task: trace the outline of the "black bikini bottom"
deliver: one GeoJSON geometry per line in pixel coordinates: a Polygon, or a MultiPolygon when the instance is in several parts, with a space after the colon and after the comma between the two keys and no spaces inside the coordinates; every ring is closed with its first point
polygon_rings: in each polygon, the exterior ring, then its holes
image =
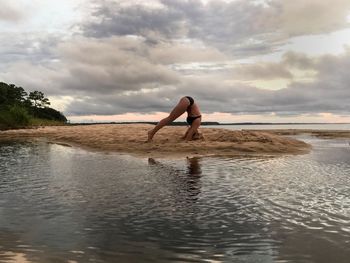
{"type": "Polygon", "coordinates": [[[185,97],[188,99],[190,103],[189,107],[193,105],[194,103],[194,99],[192,97],[188,96],[185,97]]]}
{"type": "Polygon", "coordinates": [[[186,120],[189,125],[192,125],[193,121],[196,120],[196,119],[201,117],[201,115],[197,116],[188,116],[186,120]]]}

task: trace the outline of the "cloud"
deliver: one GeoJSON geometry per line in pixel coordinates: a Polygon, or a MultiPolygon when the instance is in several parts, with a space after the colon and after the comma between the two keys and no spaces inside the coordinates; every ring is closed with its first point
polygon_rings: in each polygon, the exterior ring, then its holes
{"type": "Polygon", "coordinates": [[[317,63],[317,59],[310,57],[303,53],[292,52],[290,51],[285,53],[284,54],[282,60],[282,64],[286,66],[292,67],[304,70],[310,69],[314,69],[315,68],[317,63]]]}
{"type": "Polygon", "coordinates": [[[223,53],[216,49],[212,47],[205,46],[203,43],[198,42],[184,43],[174,42],[170,43],[168,42],[164,42],[156,45],[148,46],[149,54],[149,59],[155,63],[168,64],[174,64],[179,63],[184,64],[188,63],[213,62],[227,61],[228,57],[223,53]]]}
{"type": "MultiPolygon", "coordinates": [[[[350,65],[350,52],[348,51],[340,56],[324,56],[318,59],[310,58],[314,63],[314,68],[317,72],[316,79],[312,82],[293,81],[287,88],[279,90],[266,90],[238,82],[232,83],[227,79],[223,79],[223,75],[219,74],[204,76],[195,76],[187,77],[172,88],[166,87],[146,93],[140,91],[133,94],[117,94],[113,96],[97,95],[87,101],[83,101],[78,105],[72,104],[69,109],[74,114],[83,114],[87,112],[97,114],[118,114],[128,112],[153,112],[164,111],[168,113],[182,95],[191,95],[198,101],[204,113],[221,112],[239,114],[249,114],[274,113],[281,116],[328,112],[340,114],[348,114],[348,106],[350,102],[350,79],[347,69],[350,65]],[[89,111],[89,106],[92,101],[98,105],[106,105],[99,108],[93,108],[89,111]]],[[[302,57],[302,54],[296,54],[288,53],[281,63],[286,63],[286,57],[302,57]]],[[[302,63],[299,67],[305,67],[302,63]]]]}
{"type": "Polygon", "coordinates": [[[38,63],[34,63],[29,61],[17,61],[7,66],[4,70],[0,71],[0,79],[7,83],[12,83],[18,86],[22,86],[26,91],[31,91],[38,90],[42,91],[47,95],[52,95],[61,94],[60,90],[64,89],[63,88],[58,80],[63,78],[67,74],[65,70],[59,66],[55,68],[54,64],[50,64],[50,66],[38,63]]]}
{"type": "MultiPolygon", "coordinates": [[[[317,73],[313,82],[307,83],[296,81],[292,82],[287,88],[272,92],[268,96],[264,96],[260,98],[262,105],[272,105],[273,109],[276,113],[291,112],[296,114],[303,113],[308,113],[312,112],[316,113],[320,112],[343,113],[348,113],[348,106],[350,102],[350,91],[349,87],[350,83],[350,78],[346,68],[350,66],[350,50],[348,49],[345,53],[337,56],[327,55],[317,58],[305,60],[306,56],[304,58],[305,63],[298,66],[304,67],[305,65],[310,66],[312,61],[313,68],[317,73]]],[[[300,58],[302,58],[301,54],[295,56],[300,58]]]]}
{"type": "Polygon", "coordinates": [[[263,62],[263,61],[252,63],[243,63],[230,66],[233,68],[229,71],[232,77],[241,80],[241,81],[246,80],[258,81],[259,80],[267,80],[284,79],[292,81],[299,81],[300,77],[305,78],[306,76],[309,82],[311,78],[315,78],[315,74],[319,71],[321,66],[324,62],[326,56],[322,57],[312,57],[305,54],[304,53],[288,51],[281,56],[281,60],[278,62],[263,62]]]}
{"type": "Polygon", "coordinates": [[[349,27],[347,19],[350,9],[350,2],[346,0],[334,0],[330,5],[330,1],[310,0],[306,1],[302,0],[288,1],[272,0],[269,4],[277,10],[281,10],[277,20],[280,22],[280,28],[289,35],[296,36],[294,35],[316,34],[327,33],[349,27]]]}
{"type": "Polygon", "coordinates": [[[0,73],[0,78],[8,82],[23,86],[27,90],[40,90],[49,96],[61,96],[69,94],[72,98],[71,102],[63,112],[68,115],[100,115],[121,114],[129,112],[136,113],[169,112],[178,101],[181,96],[191,95],[198,101],[204,113],[221,112],[237,114],[267,114],[286,115],[328,112],[339,114],[348,114],[348,106],[350,102],[350,76],[347,71],[350,66],[350,48],[340,55],[326,55],[319,57],[311,57],[301,53],[289,52],[283,55],[281,61],[274,63],[259,63],[248,65],[233,77],[226,71],[217,71],[187,75],[182,75],[167,64],[175,60],[171,57],[165,59],[161,56],[155,56],[153,51],[157,51],[156,46],[150,46],[143,38],[127,37],[116,37],[105,39],[93,39],[80,37],[58,45],[54,53],[59,59],[41,64],[21,61],[14,63],[5,71],[0,73]],[[291,78],[289,74],[294,69],[315,71],[313,82],[302,82],[293,75],[291,82],[286,88],[278,90],[268,90],[256,87],[252,84],[247,84],[246,79],[265,79],[281,77],[291,78]],[[17,74],[24,71],[27,74],[17,74]]]}
{"type": "Polygon", "coordinates": [[[37,63],[20,60],[12,63],[0,74],[6,81],[13,82],[15,80],[30,89],[42,89],[49,95],[59,95],[72,94],[92,96],[98,94],[115,94],[128,93],[143,90],[150,90],[160,88],[177,84],[180,80],[178,73],[174,71],[167,66],[150,59],[148,54],[147,45],[143,39],[131,37],[117,37],[105,39],[93,39],[81,37],[76,38],[61,43],[51,50],[50,55],[53,59],[37,63]],[[44,80],[51,81],[52,85],[44,85],[44,80]],[[32,74],[18,74],[18,72],[29,72],[32,74]]]}
{"type": "Polygon", "coordinates": [[[122,5],[123,1],[119,2],[105,1],[99,5],[94,13],[95,18],[93,22],[88,22],[83,26],[83,30],[87,36],[100,37],[104,37],[130,35],[136,35],[145,37],[151,43],[157,43],[165,40],[170,41],[183,38],[197,39],[201,41],[215,45],[216,47],[223,48],[227,47],[229,43],[234,47],[242,52],[249,52],[270,51],[269,45],[265,45],[260,41],[252,42],[246,37],[259,34],[266,24],[262,20],[258,24],[252,23],[259,14],[264,11],[263,7],[251,4],[247,1],[237,1],[233,3],[229,3],[218,1],[205,5],[200,1],[182,1],[164,0],[159,2],[161,7],[154,8],[144,4],[130,5],[126,6],[122,5]],[[242,40],[247,42],[241,48],[242,40]]]}
{"type": "Polygon", "coordinates": [[[125,1],[104,1],[98,4],[93,13],[95,20],[82,28],[85,30],[86,35],[96,37],[122,36],[129,35],[141,35],[145,36],[153,31],[159,32],[161,35],[168,36],[174,36],[178,32],[182,22],[182,14],[176,10],[167,8],[162,6],[157,8],[147,5],[141,3],[137,3],[132,5],[124,5],[125,1]]]}
{"type": "Polygon", "coordinates": [[[350,4],[344,1],[335,0],[331,7],[323,1],[284,1],[270,0],[258,5],[255,1],[214,1],[204,4],[200,1],[183,0],[141,1],[133,5],[125,1],[106,1],[97,2],[93,18],[81,26],[83,35],[76,34],[65,37],[45,34],[8,32],[0,36],[1,48],[0,80],[22,86],[27,90],[40,90],[53,99],[69,95],[70,99],[63,113],[69,115],[101,115],[133,113],[169,112],[182,96],[191,95],[197,100],[205,113],[221,112],[239,114],[274,113],[278,115],[329,112],[348,115],[350,76],[347,71],[350,66],[350,52],[348,48],[342,55],[327,55],[316,57],[290,51],[284,53],[279,61],[261,61],[252,57],[244,63],[236,58],[275,52],[292,36],[323,33],[346,27],[344,14],[348,12],[350,4]],[[272,90],[260,83],[283,80],[286,86],[277,90],[272,90]],[[314,15],[315,9],[319,15],[314,15]]]}
{"type": "Polygon", "coordinates": [[[47,34],[35,33],[30,34],[28,33],[19,34],[16,32],[2,32],[0,35],[0,44],[1,42],[0,54],[1,58],[0,69],[6,70],[11,64],[18,62],[30,62],[34,64],[41,64],[56,58],[56,56],[53,52],[57,44],[62,40],[62,36],[54,34],[46,35],[47,34]]]}
{"type": "Polygon", "coordinates": [[[252,80],[263,79],[267,80],[272,79],[277,79],[281,78],[292,79],[293,77],[292,73],[284,66],[279,63],[270,63],[264,62],[266,63],[256,64],[243,64],[239,66],[236,66],[233,70],[233,76],[240,79],[241,80],[252,80]]]}
{"type": "Polygon", "coordinates": [[[306,2],[302,0],[291,1],[271,0],[258,5],[256,1],[239,0],[235,1],[210,1],[205,5],[201,1],[187,0],[161,0],[155,8],[146,4],[122,5],[123,1],[104,1],[96,7],[94,14],[96,19],[83,25],[82,28],[86,35],[96,37],[102,37],[130,35],[143,36],[152,43],[157,43],[165,40],[169,41],[184,38],[200,40],[209,46],[214,46],[222,51],[237,57],[265,54],[276,51],[292,37],[296,36],[327,33],[350,27],[347,18],[350,8],[350,2],[346,0],[334,0],[330,6],[328,1],[311,0],[306,2]]]}
{"type": "Polygon", "coordinates": [[[10,22],[17,22],[21,20],[25,17],[23,10],[21,10],[20,6],[19,6],[12,2],[14,1],[7,0],[3,0],[1,1],[0,16],[0,23],[1,21],[10,22]]]}
{"type": "Polygon", "coordinates": [[[148,59],[146,47],[144,41],[138,38],[122,37],[116,37],[107,39],[99,40],[83,38],[75,40],[71,42],[59,45],[58,49],[60,54],[63,59],[62,62],[69,73],[68,77],[62,80],[63,85],[70,90],[93,93],[117,93],[135,91],[143,89],[153,89],[160,86],[173,85],[179,83],[179,75],[167,67],[157,63],[153,63],[148,59]]]}

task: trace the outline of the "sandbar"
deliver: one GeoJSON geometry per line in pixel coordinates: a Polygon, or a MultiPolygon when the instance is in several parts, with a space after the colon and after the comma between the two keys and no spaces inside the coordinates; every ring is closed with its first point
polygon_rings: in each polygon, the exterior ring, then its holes
{"type": "Polygon", "coordinates": [[[253,131],[245,130],[241,131],[213,128],[201,128],[200,131],[204,138],[198,140],[186,142],[181,138],[187,127],[169,126],[165,127],[156,134],[152,142],[146,143],[147,133],[153,126],[149,124],[98,124],[96,125],[82,125],[50,126],[28,129],[9,130],[0,132],[0,141],[17,140],[26,140],[43,138],[53,142],[86,148],[93,150],[123,153],[136,156],[164,158],[171,157],[180,157],[185,156],[189,157],[202,156],[231,156],[257,154],[302,154],[310,151],[311,146],[305,142],[284,136],[262,131],[253,131]]]}

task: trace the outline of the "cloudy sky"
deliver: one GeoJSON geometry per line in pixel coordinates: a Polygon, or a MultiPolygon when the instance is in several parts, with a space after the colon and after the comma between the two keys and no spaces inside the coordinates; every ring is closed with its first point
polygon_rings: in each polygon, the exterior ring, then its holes
{"type": "Polygon", "coordinates": [[[0,19],[0,81],[11,83],[24,87],[27,91],[41,90],[49,97],[53,107],[61,111],[72,121],[113,121],[142,120],[155,121],[167,114],[183,95],[192,95],[198,103],[207,121],[242,122],[350,122],[350,0],[230,0],[98,0],[15,0],[1,0],[0,19]]]}

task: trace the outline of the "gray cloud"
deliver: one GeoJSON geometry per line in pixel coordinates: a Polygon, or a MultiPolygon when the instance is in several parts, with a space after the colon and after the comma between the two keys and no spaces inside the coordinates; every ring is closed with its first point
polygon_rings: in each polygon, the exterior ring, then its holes
{"type": "Polygon", "coordinates": [[[159,9],[150,8],[144,5],[132,5],[126,6],[122,5],[122,2],[108,1],[103,1],[96,8],[92,15],[99,19],[96,21],[87,24],[84,28],[86,35],[96,37],[106,37],[118,35],[118,36],[133,35],[146,35],[152,31],[158,32],[165,36],[172,37],[176,34],[181,26],[183,15],[178,11],[174,9],[169,9],[165,8],[159,9]]]}
{"type": "Polygon", "coordinates": [[[206,5],[199,1],[191,0],[160,0],[163,7],[159,8],[150,7],[146,5],[121,5],[122,2],[104,1],[98,6],[94,14],[98,19],[93,22],[88,22],[83,26],[83,30],[87,36],[102,37],[107,37],[115,35],[136,35],[143,36],[152,43],[157,43],[164,40],[169,41],[179,38],[188,38],[197,39],[235,56],[245,56],[268,53],[276,50],[292,36],[326,33],[336,30],[349,27],[346,18],[350,9],[350,2],[346,0],[334,0],[330,6],[328,1],[311,0],[306,2],[302,0],[290,1],[273,0],[267,1],[263,4],[258,4],[254,1],[239,0],[231,2],[219,1],[211,1],[206,5]]]}
{"type": "Polygon", "coordinates": [[[27,61],[20,60],[9,65],[6,70],[0,74],[4,79],[14,83],[14,79],[23,86],[29,89],[41,89],[49,95],[56,95],[75,94],[81,96],[93,96],[99,94],[104,94],[111,95],[139,91],[143,89],[150,90],[176,84],[180,82],[180,75],[165,65],[152,61],[145,50],[146,46],[145,41],[141,39],[125,37],[121,38],[97,39],[79,38],[59,44],[55,49],[51,50],[51,56],[57,58],[52,60],[44,61],[35,64],[27,61]],[[46,86],[46,81],[50,81],[52,83],[46,86]],[[18,74],[18,72],[25,72],[29,74],[18,74]]]}
{"type": "MultiPolygon", "coordinates": [[[[278,115],[329,112],[340,114],[349,114],[348,106],[350,102],[350,76],[347,71],[350,66],[350,49],[341,55],[327,55],[317,58],[304,55],[300,53],[285,53],[280,63],[267,63],[260,73],[261,64],[249,66],[249,77],[256,78],[265,74],[269,75],[269,65],[272,73],[276,71],[276,67],[282,67],[284,71],[293,68],[313,70],[316,74],[314,82],[301,82],[296,79],[287,88],[279,90],[264,90],[239,82],[240,79],[231,77],[225,72],[217,72],[184,76],[179,74],[166,65],[153,62],[148,57],[153,52],[143,52],[144,41],[132,38],[116,38],[105,40],[94,40],[83,38],[59,45],[56,54],[61,60],[47,64],[33,64],[29,62],[17,62],[7,69],[7,73],[1,72],[0,77],[8,82],[13,82],[24,87],[28,90],[39,89],[49,96],[70,95],[75,99],[69,104],[64,113],[68,115],[83,115],[94,114],[98,115],[121,114],[129,112],[138,113],[147,113],[160,111],[168,113],[182,95],[192,95],[200,104],[202,111],[206,113],[219,112],[224,112],[236,114],[257,114],[274,112],[278,115]],[[27,72],[19,75],[18,72],[27,72]]],[[[270,75],[271,78],[279,75],[270,75]]]]}
{"type": "Polygon", "coordinates": [[[350,2],[346,0],[335,0],[330,3],[329,1],[311,0],[306,1],[302,0],[287,1],[273,0],[269,1],[270,5],[280,12],[277,17],[277,22],[281,25],[279,29],[288,34],[294,36],[300,35],[315,34],[328,33],[340,29],[349,27],[349,23],[346,21],[350,10],[350,2]]]}
{"type": "Polygon", "coordinates": [[[251,64],[241,65],[234,68],[233,73],[233,77],[237,77],[241,80],[247,80],[266,79],[264,80],[283,78],[288,79],[292,79],[293,77],[292,73],[288,70],[288,68],[281,64],[277,63],[263,63],[259,64],[251,64]]]}
{"type": "Polygon", "coordinates": [[[14,1],[3,0],[1,1],[0,16],[0,23],[1,21],[10,22],[17,22],[23,19],[25,16],[24,12],[20,10],[21,9],[12,2],[14,1]]]}
{"type": "Polygon", "coordinates": [[[16,32],[4,32],[0,34],[0,44],[1,42],[0,53],[1,58],[0,69],[3,67],[7,68],[10,65],[19,61],[23,62],[24,61],[30,62],[34,64],[40,64],[45,63],[53,59],[57,58],[53,51],[55,47],[60,41],[62,37],[57,35],[51,34],[50,36],[37,34],[22,34],[20,35],[16,32]]]}
{"type": "Polygon", "coordinates": [[[135,91],[143,89],[152,89],[166,85],[173,85],[179,82],[179,77],[177,73],[160,64],[152,63],[145,54],[145,45],[143,40],[132,38],[113,38],[103,41],[84,38],[80,40],[58,46],[63,60],[62,62],[69,73],[66,79],[61,80],[64,86],[71,90],[94,93],[117,93],[135,91]]]}
{"type": "Polygon", "coordinates": [[[317,61],[315,58],[312,58],[302,53],[290,52],[288,52],[283,55],[282,62],[281,64],[291,67],[293,67],[306,70],[309,69],[313,69],[316,67],[317,61]]]}
{"type": "Polygon", "coordinates": [[[320,1],[265,1],[265,5],[256,4],[252,1],[237,0],[232,2],[214,1],[205,6],[199,1],[162,0],[157,8],[144,5],[125,5],[120,2],[104,1],[99,3],[92,20],[82,26],[85,36],[75,36],[64,40],[60,37],[10,34],[0,36],[1,48],[0,80],[23,86],[27,90],[40,90],[49,96],[70,96],[74,98],[63,113],[71,115],[139,113],[158,112],[169,112],[181,96],[190,95],[197,99],[204,113],[223,112],[238,114],[253,113],[274,113],[281,115],[328,112],[348,115],[350,76],[347,71],[350,66],[350,49],[343,54],[312,57],[302,53],[286,52],[280,62],[261,62],[231,65],[234,57],[256,55],[277,50],[290,36],[327,32],[348,26],[344,17],[350,5],[347,1],[335,0],[331,7],[320,1]],[[255,87],[246,81],[270,80],[287,79],[292,83],[282,90],[266,90],[255,87]],[[312,72],[315,80],[311,82],[302,81],[295,75],[295,71],[312,72]],[[312,15],[315,9],[319,17],[312,15]]]}
{"type": "MultiPolygon", "coordinates": [[[[305,60],[304,64],[299,65],[302,69],[306,64],[309,68],[311,60],[313,63],[314,69],[317,73],[315,81],[310,83],[294,82],[288,86],[288,88],[275,91],[266,96],[260,98],[262,105],[273,105],[274,109],[277,113],[288,112],[300,113],[321,112],[325,112],[340,113],[349,112],[348,106],[350,102],[350,77],[347,72],[346,68],[350,66],[350,53],[348,49],[344,54],[338,56],[326,55],[316,59],[305,60]]],[[[299,53],[297,57],[303,57],[299,53]]]]}
{"type": "MultiPolygon", "coordinates": [[[[313,83],[293,81],[287,88],[279,90],[266,90],[260,89],[244,84],[227,84],[227,80],[224,82],[221,75],[197,76],[188,77],[176,86],[172,87],[167,87],[148,93],[141,92],[129,95],[121,94],[112,96],[98,95],[93,98],[94,102],[100,105],[104,105],[96,112],[92,112],[90,106],[91,101],[85,101],[78,105],[72,104],[69,109],[72,113],[84,115],[85,112],[104,114],[112,114],[130,112],[143,112],[170,111],[180,97],[184,95],[192,95],[199,103],[203,112],[207,113],[218,112],[223,112],[237,114],[248,114],[275,113],[278,115],[294,115],[306,113],[316,113],[328,112],[340,114],[345,114],[349,112],[348,107],[350,100],[350,77],[346,70],[350,65],[350,53],[349,51],[341,56],[324,56],[318,59],[313,68],[317,71],[317,78],[313,83]]],[[[301,57],[301,54],[291,54],[290,52],[289,56],[293,56],[301,57]]]]}
{"type": "Polygon", "coordinates": [[[179,38],[191,38],[198,39],[216,46],[221,49],[226,49],[228,47],[237,51],[237,55],[241,54],[271,51],[272,44],[267,45],[261,42],[260,38],[265,39],[266,21],[261,18],[259,23],[252,23],[261,13],[269,16],[272,14],[266,14],[266,9],[261,6],[252,4],[248,1],[237,1],[233,3],[227,3],[219,1],[205,5],[198,1],[164,0],[160,2],[164,7],[155,9],[145,5],[131,5],[127,6],[111,1],[104,1],[97,9],[94,13],[98,20],[87,24],[82,27],[86,35],[96,37],[107,37],[115,35],[136,35],[143,36],[151,43],[157,43],[163,41],[170,41],[179,38]],[[251,35],[255,35],[257,41],[250,41],[251,35]]]}

